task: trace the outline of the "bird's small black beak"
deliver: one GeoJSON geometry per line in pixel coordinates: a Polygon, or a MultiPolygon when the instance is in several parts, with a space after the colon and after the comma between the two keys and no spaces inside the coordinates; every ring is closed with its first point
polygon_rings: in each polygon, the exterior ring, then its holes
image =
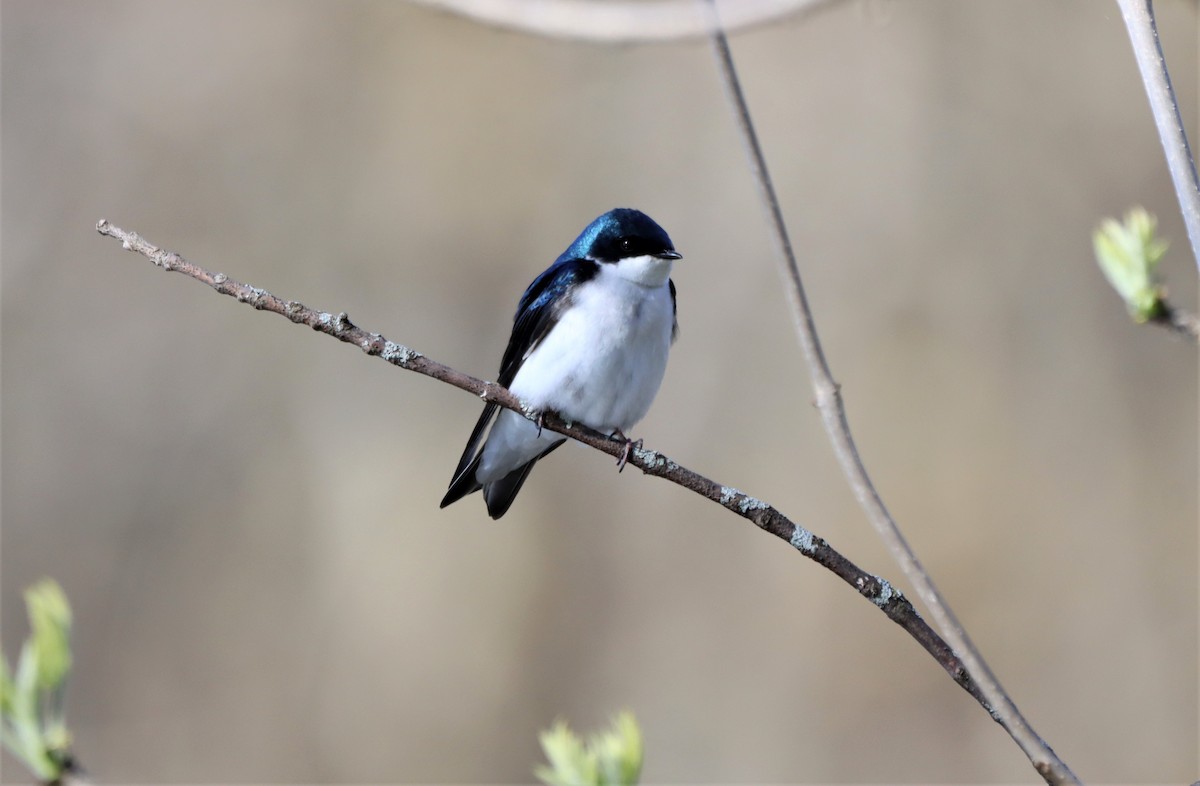
{"type": "Polygon", "coordinates": [[[658,258],[668,260],[678,260],[682,258],[683,255],[674,250],[665,250],[654,255],[658,258]]]}

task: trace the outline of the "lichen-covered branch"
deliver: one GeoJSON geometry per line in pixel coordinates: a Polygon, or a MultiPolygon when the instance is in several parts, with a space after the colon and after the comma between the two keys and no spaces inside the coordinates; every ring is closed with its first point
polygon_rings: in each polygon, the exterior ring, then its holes
{"type": "MultiPolygon", "coordinates": [[[[836,575],[900,626],[925,649],[952,678],[991,713],[990,708],[950,647],[928,626],[908,600],[885,579],[862,570],[818,536],[790,520],[776,508],[737,489],[719,483],[681,465],[659,452],[639,447],[633,450],[627,462],[649,475],[662,478],[710,500],[790,544],[802,554],[836,575]]],[[[159,248],[134,232],[126,231],[102,219],[96,226],[100,234],[120,240],[125,249],[139,253],[164,270],[182,273],[257,309],[281,315],[296,323],[309,326],[402,368],[442,381],[531,418],[533,414],[507,388],[467,375],[431,359],[414,350],[354,325],[344,311],[336,314],[312,309],[296,301],[282,299],[263,289],[243,283],[190,262],[178,254],[159,248]]],[[[617,458],[622,454],[626,443],[579,425],[567,423],[552,413],[543,414],[542,425],[617,458]]]]}

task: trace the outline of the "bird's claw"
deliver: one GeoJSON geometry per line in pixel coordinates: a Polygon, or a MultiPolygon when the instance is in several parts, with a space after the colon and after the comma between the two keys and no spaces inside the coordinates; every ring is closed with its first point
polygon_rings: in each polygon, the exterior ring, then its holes
{"type": "Polygon", "coordinates": [[[635,448],[640,449],[643,443],[643,439],[632,440],[625,436],[623,432],[617,430],[616,434],[618,438],[624,441],[624,448],[622,454],[617,460],[618,473],[622,472],[628,462],[632,452],[635,448]]]}

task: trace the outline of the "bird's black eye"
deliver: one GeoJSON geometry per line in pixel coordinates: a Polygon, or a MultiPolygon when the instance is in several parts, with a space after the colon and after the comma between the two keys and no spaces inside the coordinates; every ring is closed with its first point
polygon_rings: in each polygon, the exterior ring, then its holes
{"type": "Polygon", "coordinates": [[[626,237],[620,238],[619,244],[622,251],[627,252],[631,250],[632,246],[631,238],[626,237]]]}

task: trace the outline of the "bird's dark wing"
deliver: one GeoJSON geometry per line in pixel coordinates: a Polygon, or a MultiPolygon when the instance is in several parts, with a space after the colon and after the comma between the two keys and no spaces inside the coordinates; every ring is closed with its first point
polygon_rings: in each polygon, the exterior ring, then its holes
{"type": "Polygon", "coordinates": [[[587,259],[561,258],[533,281],[521,298],[514,319],[514,327],[501,363],[498,383],[506,387],[510,385],[524,360],[549,332],[572,301],[572,289],[596,276],[599,264],[587,259]]]}
{"type": "Polygon", "coordinates": [[[676,288],[672,279],[668,280],[670,294],[672,302],[673,318],[671,337],[672,344],[678,336],[679,328],[677,317],[677,307],[676,288]]]}
{"type": "Polygon", "coordinates": [[[440,504],[441,509],[482,487],[474,476],[479,462],[484,434],[499,408],[496,403],[488,403],[472,432],[452,478],[449,488],[440,504]]]}
{"type": "MultiPolygon", "coordinates": [[[[514,319],[514,327],[501,363],[498,383],[508,388],[524,360],[557,322],[562,312],[571,303],[571,292],[576,286],[593,278],[598,271],[598,264],[587,259],[561,258],[532,282],[521,298],[514,319]]],[[[440,507],[444,507],[481,488],[475,477],[486,433],[498,410],[498,404],[487,403],[471,434],[440,507]]],[[[495,492],[489,492],[489,510],[498,509],[497,518],[508,508],[536,459],[495,484],[495,492]]]]}

